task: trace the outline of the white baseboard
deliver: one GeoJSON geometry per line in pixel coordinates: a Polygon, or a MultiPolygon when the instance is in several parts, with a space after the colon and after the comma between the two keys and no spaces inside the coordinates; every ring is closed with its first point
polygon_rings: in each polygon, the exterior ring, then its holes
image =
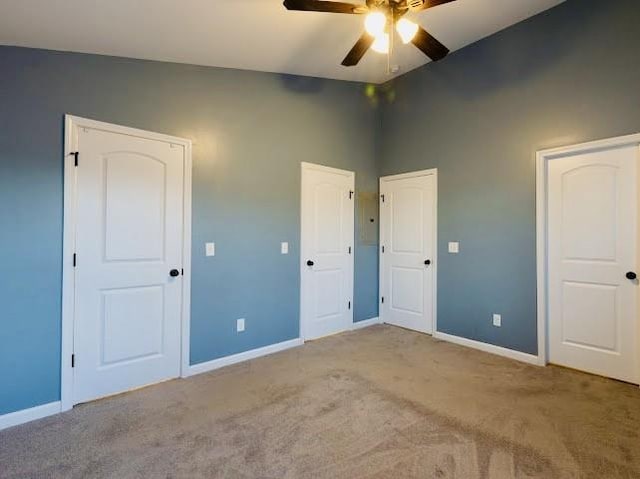
{"type": "Polygon", "coordinates": [[[435,332],[433,335],[434,338],[471,348],[476,349],[489,353],[509,358],[515,360],[539,366],[543,366],[545,365],[538,356],[498,346],[474,340],[473,340],[440,332],[435,332]]]}
{"type": "Polygon", "coordinates": [[[229,356],[190,366],[188,372],[187,377],[211,371],[227,366],[285,350],[303,345],[304,343],[302,338],[295,339],[255,349],[229,356]]]}
{"type": "Polygon", "coordinates": [[[54,402],[6,414],[0,416],[0,430],[29,422],[59,413],[61,412],[61,405],[60,401],[54,402]]]}
{"type": "Polygon", "coordinates": [[[359,329],[364,328],[378,324],[382,324],[379,317],[375,317],[369,319],[356,322],[352,323],[351,330],[355,330],[359,329]]]}

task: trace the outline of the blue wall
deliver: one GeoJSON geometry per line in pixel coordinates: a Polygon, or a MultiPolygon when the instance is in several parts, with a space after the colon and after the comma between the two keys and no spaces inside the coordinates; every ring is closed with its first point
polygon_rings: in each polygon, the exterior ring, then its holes
{"type": "MultiPolygon", "coordinates": [[[[377,171],[373,144],[378,119],[360,84],[268,74],[6,47],[0,47],[0,263],[3,269],[0,293],[0,414],[59,400],[63,183],[63,117],[65,113],[194,139],[192,315],[191,360],[193,364],[299,337],[299,241],[300,161],[307,161],[355,171],[358,191],[377,191],[377,171]],[[216,257],[204,257],[204,242],[216,241],[216,257]],[[235,319],[246,318],[247,330],[241,334],[235,332],[235,319]],[[290,255],[280,255],[280,241],[290,241],[290,255]]],[[[355,244],[355,319],[362,320],[377,316],[377,247],[355,244]]]]}
{"type": "MultiPolygon", "coordinates": [[[[59,400],[62,216],[62,148],[64,112],[194,139],[192,364],[298,337],[299,283],[299,162],[306,161],[355,170],[358,191],[377,191],[377,176],[433,167],[439,167],[439,330],[535,354],[535,150],[640,131],[640,7],[635,0],[570,0],[558,7],[413,72],[384,87],[384,98],[396,98],[377,111],[365,98],[362,84],[5,47],[0,47],[0,258],[4,271],[0,293],[0,414],[59,400]],[[204,258],[204,242],[216,241],[217,257],[204,258]],[[461,254],[447,255],[446,242],[461,241],[461,254]],[[247,332],[235,334],[235,319],[247,318],[247,332]],[[491,327],[492,312],[503,313],[503,328],[491,327]],[[290,256],[279,255],[280,241],[291,243],[290,256]]],[[[377,316],[377,247],[356,244],[356,320],[377,316]]]]}
{"type": "Polygon", "coordinates": [[[449,56],[446,60],[412,72],[385,86],[394,92],[396,101],[382,109],[382,130],[386,133],[379,154],[382,175],[435,167],[439,168],[439,228],[438,329],[444,332],[531,353],[537,353],[536,318],[535,197],[535,152],[541,149],[640,132],[640,3],[635,0],[569,0],[563,4],[449,56]],[[460,240],[461,252],[456,256],[447,254],[447,242],[460,240]],[[501,329],[491,326],[493,312],[503,314],[501,329]]]}

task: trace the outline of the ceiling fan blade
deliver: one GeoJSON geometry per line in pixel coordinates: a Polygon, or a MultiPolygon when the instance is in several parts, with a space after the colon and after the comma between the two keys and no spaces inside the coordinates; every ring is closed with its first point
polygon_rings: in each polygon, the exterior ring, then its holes
{"type": "Polygon", "coordinates": [[[421,11],[441,5],[448,3],[450,3],[457,0],[425,0],[422,6],[418,7],[414,10],[412,11],[421,11]]]}
{"type": "Polygon", "coordinates": [[[342,62],[342,66],[356,66],[374,42],[374,37],[370,35],[366,32],[364,32],[342,62]]]}
{"type": "Polygon", "coordinates": [[[366,13],[368,10],[366,6],[362,5],[358,5],[342,2],[338,2],[323,0],[285,0],[283,4],[287,10],[307,11],[352,14],[357,14],[366,13]]]}
{"type": "Polygon", "coordinates": [[[412,41],[415,46],[420,49],[423,53],[434,61],[440,60],[448,55],[449,49],[446,47],[435,38],[423,29],[424,28],[419,27],[418,31],[412,41]]]}

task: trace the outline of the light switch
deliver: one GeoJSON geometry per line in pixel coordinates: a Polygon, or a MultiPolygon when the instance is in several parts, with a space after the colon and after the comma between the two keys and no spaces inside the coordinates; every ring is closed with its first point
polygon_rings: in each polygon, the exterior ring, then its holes
{"type": "Polygon", "coordinates": [[[243,318],[241,319],[237,319],[237,332],[244,332],[245,330],[245,319],[243,318]]]}
{"type": "Polygon", "coordinates": [[[289,246],[288,242],[282,242],[281,245],[281,254],[288,254],[289,252],[289,246]]]}
{"type": "Polygon", "coordinates": [[[215,243],[211,243],[206,243],[206,256],[215,256],[215,243]]]}
{"type": "Polygon", "coordinates": [[[451,253],[455,254],[459,253],[459,243],[457,242],[449,242],[448,245],[448,252],[451,253]]]}

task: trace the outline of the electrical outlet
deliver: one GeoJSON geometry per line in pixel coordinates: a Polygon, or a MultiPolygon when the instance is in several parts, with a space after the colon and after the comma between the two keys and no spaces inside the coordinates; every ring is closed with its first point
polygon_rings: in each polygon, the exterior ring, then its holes
{"type": "Polygon", "coordinates": [[[501,327],[501,315],[499,314],[493,314],[493,325],[496,327],[501,327]]]}
{"type": "Polygon", "coordinates": [[[459,252],[459,243],[457,242],[449,242],[448,245],[448,252],[454,254],[460,253],[459,252]]]}
{"type": "Polygon", "coordinates": [[[206,243],[206,256],[215,256],[215,243],[209,242],[211,243],[206,243]]]}
{"type": "Polygon", "coordinates": [[[237,320],[237,332],[244,332],[245,330],[245,319],[243,318],[237,320]]]}
{"type": "Polygon", "coordinates": [[[289,246],[288,242],[282,242],[281,245],[281,254],[288,254],[289,252],[289,246]]]}

